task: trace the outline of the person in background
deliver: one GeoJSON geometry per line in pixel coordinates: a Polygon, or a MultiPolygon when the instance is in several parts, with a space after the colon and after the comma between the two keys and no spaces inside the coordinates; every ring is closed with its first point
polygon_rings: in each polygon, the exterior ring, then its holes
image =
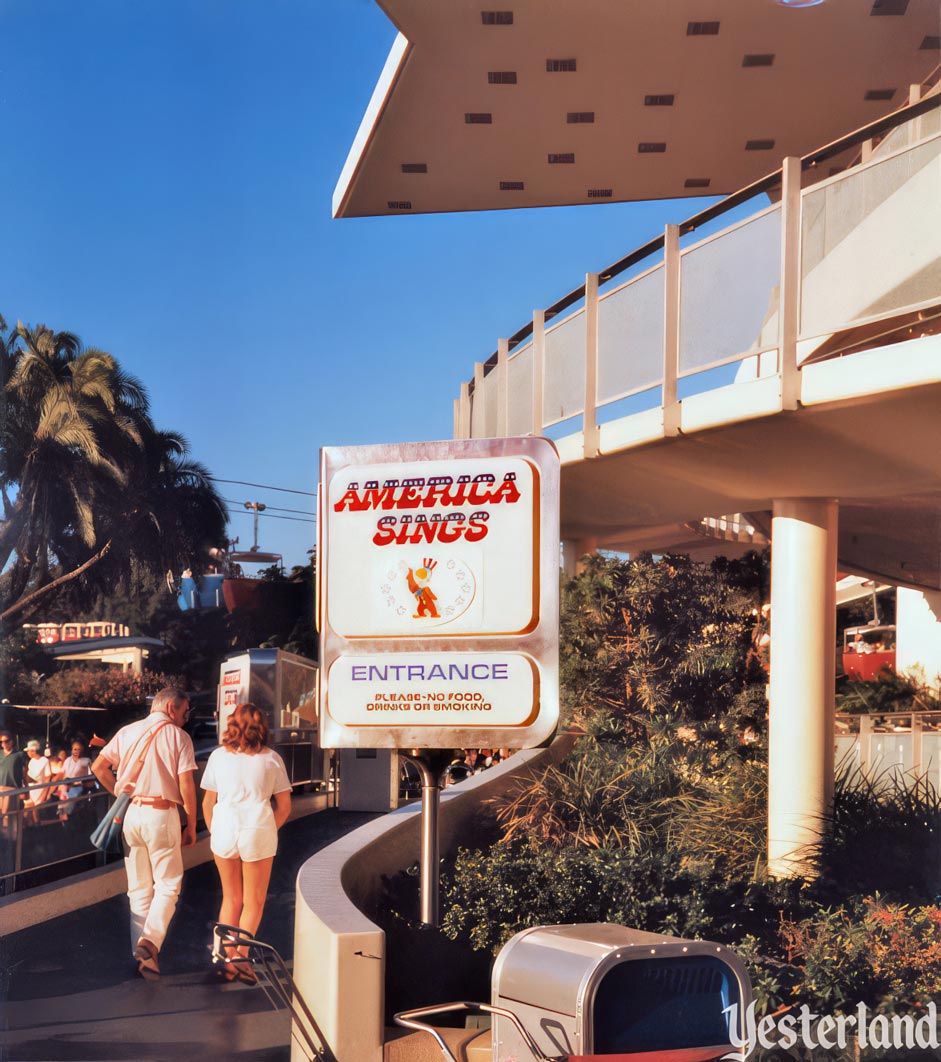
{"type": "MultiPolygon", "coordinates": [[[[52,769],[48,758],[41,753],[41,744],[37,739],[29,740],[26,747],[28,759],[27,766],[28,784],[33,786],[39,783],[50,782],[52,778],[52,769]]],[[[40,788],[31,788],[28,797],[24,801],[24,808],[28,809],[26,820],[37,826],[39,822],[38,808],[53,796],[54,789],[51,785],[40,788]]]]}
{"type": "Polygon", "coordinates": [[[14,814],[19,808],[19,798],[15,796],[7,796],[1,794],[24,787],[27,783],[26,767],[28,758],[25,753],[16,750],[12,733],[5,728],[0,730],[0,836],[11,838],[14,832],[14,814]]]}
{"type": "Polygon", "coordinates": [[[68,755],[65,749],[57,749],[50,757],[51,781],[56,782],[60,782],[63,780],[65,763],[67,759],[68,755]]]}
{"type": "Polygon", "coordinates": [[[59,820],[63,823],[67,822],[76,805],[74,801],[91,783],[69,781],[91,774],[91,760],[85,755],[84,744],[79,740],[74,740],[71,746],[71,755],[64,761],[62,773],[62,783],[58,791],[60,803],[59,812],[59,820]]]}
{"type": "MultiPolygon", "coordinates": [[[[223,893],[218,922],[236,927],[253,937],[259,926],[265,904],[279,831],[291,812],[291,784],[281,757],[268,746],[268,728],[264,713],[251,703],[242,703],[232,712],[220,745],[210,756],[202,778],[204,819],[211,832],[211,848],[221,881],[223,893]]],[[[246,950],[232,945],[225,948],[223,974],[226,980],[254,984],[256,978],[246,950]]]]}
{"type": "Polygon", "coordinates": [[[132,955],[137,962],[139,974],[147,980],[160,977],[158,956],[174,914],[184,874],[181,848],[196,843],[196,763],[192,740],[182,729],[189,715],[189,701],[184,691],[170,686],[155,694],[149,716],[122,727],[102,749],[92,765],[92,772],[108,793],[134,792],[124,820],[123,837],[129,851],[125,859],[129,899],[132,955]],[[135,785],[129,781],[146,746],[146,753],[135,785]],[[181,829],[179,809],[182,805],[186,816],[186,829],[181,829]]]}

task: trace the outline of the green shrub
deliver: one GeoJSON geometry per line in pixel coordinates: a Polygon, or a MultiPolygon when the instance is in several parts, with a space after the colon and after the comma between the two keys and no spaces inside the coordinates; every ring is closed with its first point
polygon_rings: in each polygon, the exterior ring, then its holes
{"type": "Polygon", "coordinates": [[[922,1010],[927,1003],[941,997],[941,908],[936,906],[910,907],[887,902],[876,896],[833,909],[823,909],[807,919],[782,923],[781,933],[792,957],[802,963],[803,977],[797,989],[801,1001],[810,1000],[828,1013],[852,1009],[859,1001],[883,1011],[922,1010]]]}
{"type": "Polygon", "coordinates": [[[84,707],[127,708],[145,707],[148,698],[166,686],[174,684],[174,677],[159,673],[143,673],[123,672],[113,668],[98,670],[83,668],[73,668],[57,672],[41,685],[39,704],[84,707]]]}
{"type": "Polygon", "coordinates": [[[836,710],[841,713],[885,714],[941,710],[941,701],[935,691],[912,675],[896,673],[884,668],[874,682],[848,681],[843,689],[836,697],[836,710]]]}
{"type": "Polygon", "coordinates": [[[824,884],[831,884],[841,899],[846,896],[888,893],[898,900],[921,903],[931,900],[941,891],[941,795],[927,779],[888,773],[872,778],[862,778],[845,771],[837,777],[833,804],[825,825],[825,835],[816,855],[816,862],[824,884]]]}

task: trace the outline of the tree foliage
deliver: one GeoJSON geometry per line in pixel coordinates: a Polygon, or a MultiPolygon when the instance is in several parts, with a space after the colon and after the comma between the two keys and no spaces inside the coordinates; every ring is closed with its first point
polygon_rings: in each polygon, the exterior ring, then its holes
{"type": "Polygon", "coordinates": [[[73,581],[86,588],[126,585],[135,566],[156,572],[193,562],[206,547],[224,540],[226,510],[204,467],[190,458],[185,440],[177,433],[158,430],[151,420],[146,389],[107,352],[83,346],[75,334],[19,324],[8,332],[0,317],[0,494],[3,510],[0,531],[0,615],[22,619],[48,600],[49,591],[73,581]]]}
{"type": "Polygon", "coordinates": [[[886,1011],[922,1007],[941,987],[941,914],[937,907],[941,796],[924,780],[854,784],[848,777],[838,780],[834,809],[817,856],[819,875],[812,881],[768,879],[764,868],[767,813],[765,674],[755,650],[766,583],[765,561],[755,554],[740,561],[699,565],[679,556],[626,562],[595,557],[582,575],[563,588],[561,668],[566,709],[583,735],[563,764],[535,772],[493,805],[501,837],[487,850],[460,850],[443,887],[444,932],[479,949],[495,951],[515,932],[539,924],[610,921],[649,931],[717,940],[736,948],[749,967],[756,998],[763,1011],[805,1003],[827,1012],[865,1002],[886,1011]]]}

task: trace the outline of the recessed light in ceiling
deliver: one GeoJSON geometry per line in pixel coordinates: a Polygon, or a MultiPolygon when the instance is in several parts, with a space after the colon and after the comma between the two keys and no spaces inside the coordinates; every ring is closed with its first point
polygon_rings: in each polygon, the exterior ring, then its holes
{"type": "Polygon", "coordinates": [[[750,67],[772,67],[775,58],[774,54],[769,54],[746,54],[743,58],[742,66],[747,68],[750,67]]]}
{"type": "Polygon", "coordinates": [[[567,124],[592,124],[595,120],[595,113],[592,111],[587,111],[583,112],[568,112],[566,118],[567,124]]]}
{"type": "Polygon", "coordinates": [[[640,142],[637,147],[638,153],[664,153],[666,150],[666,142],[640,142]]]}
{"type": "Polygon", "coordinates": [[[864,98],[867,101],[891,101],[897,91],[893,88],[885,88],[883,89],[871,89],[866,92],[864,98]]]}
{"type": "Polygon", "coordinates": [[[760,151],[773,149],[776,142],[772,139],[755,139],[746,141],[745,151],[760,151]]]}
{"type": "Polygon", "coordinates": [[[575,72],[577,67],[577,63],[575,58],[565,58],[561,59],[546,59],[546,68],[547,72],[575,72]]]}
{"type": "Polygon", "coordinates": [[[674,94],[654,94],[644,96],[644,106],[673,106],[675,98],[674,94]]]}
{"type": "Polygon", "coordinates": [[[926,35],[923,39],[919,47],[919,50],[941,50],[941,35],[926,35]]]}
{"type": "Polygon", "coordinates": [[[779,5],[790,8],[803,8],[816,6],[826,1],[824,0],[775,0],[779,5]]]}
{"type": "Polygon", "coordinates": [[[482,24],[487,25],[513,25],[513,11],[481,11],[482,24]]]}
{"type": "Polygon", "coordinates": [[[711,180],[710,178],[687,178],[684,183],[684,187],[689,188],[708,188],[711,180]]]}
{"type": "Polygon", "coordinates": [[[426,163],[403,163],[401,166],[402,173],[427,173],[428,168],[426,163]]]}
{"type": "Polygon", "coordinates": [[[575,156],[574,153],[548,153],[548,160],[549,164],[574,164],[575,160],[575,156]]]}
{"type": "Polygon", "coordinates": [[[874,0],[870,14],[874,16],[903,16],[906,12],[908,4],[908,0],[874,0]]]}
{"type": "Polygon", "coordinates": [[[696,22],[689,22],[687,26],[687,36],[719,35],[720,23],[717,21],[698,21],[696,22]]]}
{"type": "Polygon", "coordinates": [[[488,71],[488,84],[508,84],[517,85],[517,71],[488,71]]]}
{"type": "Polygon", "coordinates": [[[501,191],[524,191],[524,181],[499,181],[499,187],[501,191]]]}
{"type": "Polygon", "coordinates": [[[412,210],[412,201],[404,200],[387,201],[387,208],[390,210],[412,210]]]}
{"type": "Polygon", "coordinates": [[[613,189],[609,188],[593,188],[587,190],[587,198],[613,198],[613,189]]]}
{"type": "Polygon", "coordinates": [[[465,113],[464,119],[466,124],[492,124],[492,113],[478,112],[476,113],[465,113]]]}

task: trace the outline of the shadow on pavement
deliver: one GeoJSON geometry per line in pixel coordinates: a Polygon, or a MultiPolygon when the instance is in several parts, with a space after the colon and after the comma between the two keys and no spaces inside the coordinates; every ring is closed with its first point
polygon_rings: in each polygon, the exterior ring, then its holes
{"type": "MultiPolygon", "coordinates": [[[[290,1026],[286,1011],[272,1011],[261,989],[219,983],[209,965],[210,926],[216,920],[221,893],[215,867],[210,863],[187,871],[176,915],[160,958],[163,977],[157,983],[140,980],[130,956],[127,900],[123,895],[19,932],[6,931],[0,943],[0,1058],[9,1062],[57,1062],[61,1060],[126,1060],[136,1062],[237,1059],[241,1062],[285,1062],[289,1057],[290,1026]]],[[[288,823],[282,831],[259,938],[271,943],[290,965],[293,954],[295,879],[301,864],[318,850],[376,816],[326,810],[288,823]]]]}

